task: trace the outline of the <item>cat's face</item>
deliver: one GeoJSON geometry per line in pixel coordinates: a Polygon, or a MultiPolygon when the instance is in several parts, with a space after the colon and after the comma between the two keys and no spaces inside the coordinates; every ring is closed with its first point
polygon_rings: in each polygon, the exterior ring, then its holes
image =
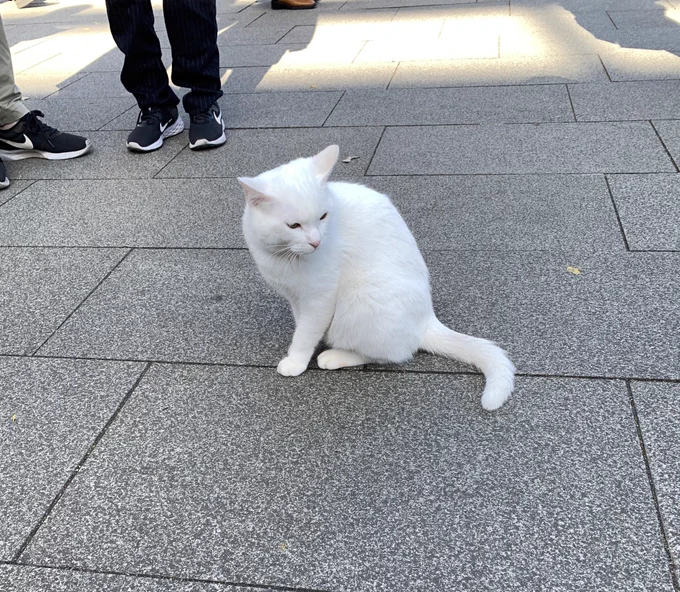
{"type": "Polygon", "coordinates": [[[332,201],[325,187],[327,178],[338,158],[338,146],[330,146],[314,157],[296,160],[253,178],[238,178],[246,194],[246,209],[244,223],[262,246],[272,254],[283,257],[307,256],[322,248],[332,221],[332,201]]]}

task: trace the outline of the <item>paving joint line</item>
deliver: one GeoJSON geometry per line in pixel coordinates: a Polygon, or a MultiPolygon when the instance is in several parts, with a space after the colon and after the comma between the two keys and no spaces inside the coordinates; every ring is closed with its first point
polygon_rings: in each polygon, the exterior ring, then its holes
{"type": "Polygon", "coordinates": [[[328,120],[329,120],[333,113],[337,108],[339,104],[345,95],[347,91],[343,90],[344,91],[340,91],[340,95],[339,97],[322,124],[321,124],[320,128],[324,128],[328,120]]]}
{"type": "Polygon", "coordinates": [[[616,30],[620,30],[619,29],[612,17],[609,10],[605,11],[605,12],[607,15],[612,24],[616,30]]]}
{"type": "Polygon", "coordinates": [[[26,538],[13,557],[15,564],[30,544],[37,533],[61,499],[72,482],[83,467],[99,443],[118,416],[126,403],[130,398],[152,365],[147,363],[131,387],[124,396],[104,426],[97,435],[60,490],[56,495],[42,516],[26,538]]]}
{"type": "Polygon", "coordinates": [[[664,523],[657,492],[646,447],[632,388],[630,380],[626,380],[626,385],[637,434],[638,441],[643,459],[657,517],[659,529],[665,552],[667,556],[669,570],[674,590],[680,591],[680,582],[679,582],[664,523]]]}
{"type": "Polygon", "coordinates": [[[40,346],[34,350],[33,355],[37,354],[38,351],[47,344],[47,343],[68,321],[81,307],[90,297],[110,276],[126,259],[134,249],[129,249],[119,260],[92,289],[85,297],[66,317],[52,333],[44,340],[40,346]]]}
{"type": "Polygon", "coordinates": [[[387,126],[383,126],[382,131],[376,143],[372,154],[364,170],[364,177],[368,176],[368,172],[383,138],[387,128],[387,126]]]}
{"type": "Polygon", "coordinates": [[[261,584],[234,582],[223,580],[203,578],[197,578],[159,574],[149,574],[141,572],[109,570],[71,566],[66,566],[50,565],[28,562],[24,562],[0,560],[0,564],[21,567],[29,567],[39,569],[46,569],[103,575],[109,575],[142,578],[147,579],[170,581],[190,583],[197,583],[230,587],[236,587],[249,588],[255,590],[273,590],[277,592],[332,592],[329,590],[324,590],[312,588],[286,586],[271,584],[261,584]]]}
{"type": "Polygon", "coordinates": [[[626,251],[630,252],[631,251],[629,243],[625,232],[614,196],[612,189],[610,185],[609,180],[605,173],[604,179],[616,217],[621,234],[625,245],[626,251]]]}
{"type": "Polygon", "coordinates": [[[565,84],[567,94],[571,109],[574,122],[578,122],[578,121],[573,101],[570,91],[569,86],[569,84],[565,84]]]}
{"type": "MultiPolygon", "coordinates": [[[[20,354],[0,354],[0,358],[18,358],[50,360],[89,361],[123,363],[142,363],[158,365],[196,366],[201,367],[232,368],[275,369],[276,363],[267,364],[220,362],[151,359],[129,358],[116,358],[73,356],[53,354],[42,354],[31,356],[20,354]]],[[[523,372],[516,372],[517,377],[603,381],[625,381],[676,384],[680,383],[680,378],[657,378],[626,376],[612,376],[523,372]]],[[[345,370],[345,372],[362,372],[400,374],[455,375],[483,376],[480,370],[450,370],[408,369],[401,366],[388,367],[384,366],[365,365],[360,367],[345,370]]],[[[307,371],[316,372],[328,372],[317,367],[309,367],[307,371]]]]}
{"type": "Polygon", "coordinates": [[[665,143],[659,132],[653,122],[650,118],[649,122],[656,135],[661,143],[666,153],[670,159],[677,172],[680,172],[680,168],[679,167],[665,143]]]}

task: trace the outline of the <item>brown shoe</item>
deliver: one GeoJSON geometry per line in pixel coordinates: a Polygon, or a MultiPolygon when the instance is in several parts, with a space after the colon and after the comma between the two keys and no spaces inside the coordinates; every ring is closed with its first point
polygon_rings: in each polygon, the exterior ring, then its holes
{"type": "Polygon", "coordinates": [[[312,9],[316,8],[316,4],[315,0],[272,0],[271,4],[272,10],[287,9],[291,10],[308,9],[312,9]]]}

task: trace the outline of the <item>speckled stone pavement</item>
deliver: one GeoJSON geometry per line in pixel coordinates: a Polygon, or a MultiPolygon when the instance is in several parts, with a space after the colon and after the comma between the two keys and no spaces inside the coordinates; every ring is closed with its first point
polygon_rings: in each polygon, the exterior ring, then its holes
{"type": "MultiPolygon", "coordinates": [[[[44,0],[20,9],[12,1],[0,3],[19,85],[30,107],[45,112],[48,124],[89,136],[95,151],[81,159],[59,162],[31,160],[6,164],[12,186],[0,193],[0,586],[2,592],[643,592],[680,592],[680,0],[523,0],[470,2],[450,0],[321,0],[315,11],[271,11],[266,1],[218,0],[224,117],[229,128],[228,145],[211,152],[191,153],[185,131],[152,154],[129,154],[123,143],[137,116],[135,102],[118,81],[123,59],[110,37],[102,0],[44,0]],[[234,177],[252,174],[339,143],[342,157],[333,178],[359,181],[391,195],[414,233],[431,270],[435,307],[441,319],[457,330],[493,339],[507,349],[518,368],[517,392],[502,410],[488,414],[479,406],[483,379],[469,368],[424,354],[402,368],[370,368],[328,374],[313,367],[298,379],[283,379],[274,372],[294,329],[290,312],[259,278],[240,234],[243,198],[234,177]]],[[[170,66],[169,45],[157,1],[158,33],[170,66]]]]}

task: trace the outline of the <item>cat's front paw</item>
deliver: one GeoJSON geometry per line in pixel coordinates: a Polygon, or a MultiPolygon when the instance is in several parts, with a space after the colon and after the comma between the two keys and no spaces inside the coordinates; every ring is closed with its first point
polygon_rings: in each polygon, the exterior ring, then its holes
{"type": "Polygon", "coordinates": [[[277,368],[278,373],[284,376],[297,376],[303,373],[307,369],[308,363],[288,356],[280,361],[277,368]]]}

